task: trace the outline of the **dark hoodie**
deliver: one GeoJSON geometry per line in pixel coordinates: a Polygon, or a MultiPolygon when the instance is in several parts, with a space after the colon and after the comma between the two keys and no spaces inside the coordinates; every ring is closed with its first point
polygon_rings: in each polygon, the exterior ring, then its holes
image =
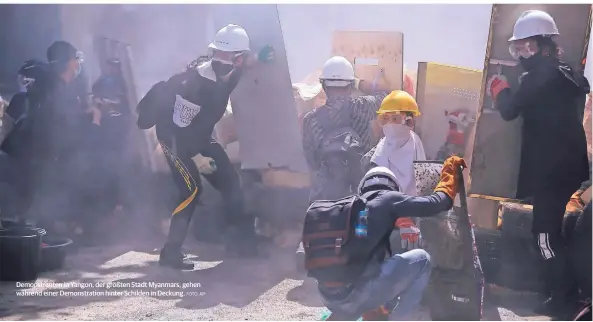
{"type": "Polygon", "coordinates": [[[588,179],[587,143],[582,123],[582,112],[586,95],[590,90],[589,83],[585,77],[557,58],[536,55],[520,62],[526,71],[522,77],[520,86],[515,92],[505,88],[497,97],[496,106],[504,120],[509,121],[521,116],[523,120],[522,140],[522,153],[517,198],[521,199],[531,197],[537,189],[560,189],[580,184],[588,179]]]}

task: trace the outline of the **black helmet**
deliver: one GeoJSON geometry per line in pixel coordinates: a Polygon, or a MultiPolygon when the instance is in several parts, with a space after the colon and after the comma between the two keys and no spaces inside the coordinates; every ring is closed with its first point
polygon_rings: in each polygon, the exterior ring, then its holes
{"type": "Polygon", "coordinates": [[[19,69],[17,77],[18,84],[21,91],[29,91],[31,87],[35,82],[42,83],[47,76],[48,71],[49,67],[46,63],[33,59],[25,62],[23,66],[19,69]]]}

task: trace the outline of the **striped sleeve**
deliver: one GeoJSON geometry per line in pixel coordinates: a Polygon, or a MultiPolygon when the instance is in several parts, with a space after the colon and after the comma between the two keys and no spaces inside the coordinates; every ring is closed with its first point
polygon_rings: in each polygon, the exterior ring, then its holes
{"type": "Polygon", "coordinates": [[[303,118],[302,141],[304,155],[310,170],[317,170],[319,166],[317,161],[316,154],[317,146],[316,142],[321,142],[322,138],[322,130],[319,124],[315,119],[313,111],[309,111],[303,118]]]}
{"type": "Polygon", "coordinates": [[[360,134],[363,141],[363,145],[366,151],[371,148],[371,134],[370,123],[376,118],[377,112],[383,100],[388,94],[387,92],[382,92],[372,95],[368,95],[354,98],[351,105],[352,126],[355,131],[360,134]]]}

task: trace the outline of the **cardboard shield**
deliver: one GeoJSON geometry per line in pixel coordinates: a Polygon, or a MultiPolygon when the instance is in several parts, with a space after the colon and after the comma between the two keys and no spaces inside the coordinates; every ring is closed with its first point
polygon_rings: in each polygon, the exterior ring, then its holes
{"type": "Polygon", "coordinates": [[[481,96],[476,128],[476,133],[470,170],[470,196],[502,201],[515,201],[519,176],[521,155],[521,130],[522,122],[521,117],[511,122],[503,121],[498,111],[494,110],[492,98],[487,95],[485,86],[489,77],[497,73],[505,75],[513,87],[518,86],[518,80],[523,71],[509,53],[509,39],[512,35],[514,23],[523,11],[536,9],[545,11],[553,17],[560,32],[559,45],[563,50],[563,60],[582,73],[584,69],[591,25],[591,4],[495,4],[492,9],[491,22],[483,74],[481,96]]]}

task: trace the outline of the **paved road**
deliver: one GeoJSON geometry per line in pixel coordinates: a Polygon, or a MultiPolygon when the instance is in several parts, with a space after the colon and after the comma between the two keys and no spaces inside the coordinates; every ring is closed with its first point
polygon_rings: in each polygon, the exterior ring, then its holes
{"type": "MultiPolygon", "coordinates": [[[[64,270],[43,274],[37,281],[37,285],[28,288],[14,283],[3,283],[0,287],[0,320],[318,320],[323,309],[312,282],[295,272],[291,250],[272,249],[270,259],[261,260],[225,259],[221,246],[192,243],[192,257],[197,263],[197,270],[184,272],[161,268],[157,264],[158,257],[153,250],[159,244],[137,243],[116,246],[84,248],[69,256],[64,270]]],[[[550,320],[545,317],[535,317],[526,308],[532,299],[504,295],[490,301],[485,310],[485,320],[550,320]]]]}

